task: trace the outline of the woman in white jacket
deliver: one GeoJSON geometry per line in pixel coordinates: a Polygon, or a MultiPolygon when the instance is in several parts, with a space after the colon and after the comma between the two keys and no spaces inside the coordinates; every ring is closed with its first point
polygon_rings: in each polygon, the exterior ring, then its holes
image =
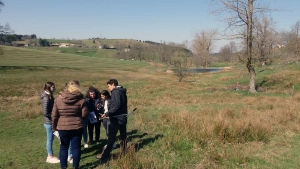
{"type": "MultiPolygon", "coordinates": [[[[105,113],[109,112],[108,111],[108,105],[110,101],[111,97],[109,92],[107,90],[103,90],[101,93],[101,98],[103,102],[103,108],[104,112],[102,112],[102,114],[105,113]]],[[[108,132],[108,126],[110,123],[109,117],[105,117],[102,122],[106,132],[106,136],[108,137],[109,130],[108,132]]],[[[114,143],[113,148],[116,148],[116,143],[114,143]]]]}

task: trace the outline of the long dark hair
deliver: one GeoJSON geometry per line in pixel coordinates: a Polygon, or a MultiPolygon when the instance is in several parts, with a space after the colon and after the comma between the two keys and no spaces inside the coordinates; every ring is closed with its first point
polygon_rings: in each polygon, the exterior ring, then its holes
{"type": "Polygon", "coordinates": [[[95,93],[95,99],[100,99],[100,94],[99,90],[95,88],[92,86],[90,86],[87,92],[85,97],[91,99],[90,96],[91,95],[88,93],[93,92],[95,93]]]}
{"type": "Polygon", "coordinates": [[[107,100],[111,99],[110,93],[106,90],[104,90],[101,92],[101,96],[102,95],[106,96],[107,100]]]}
{"type": "Polygon", "coordinates": [[[56,85],[52,82],[46,82],[44,86],[44,90],[50,93],[48,94],[50,95],[47,94],[50,100],[51,98],[51,100],[54,99],[53,94],[53,93],[50,88],[53,86],[54,86],[56,85]]]}

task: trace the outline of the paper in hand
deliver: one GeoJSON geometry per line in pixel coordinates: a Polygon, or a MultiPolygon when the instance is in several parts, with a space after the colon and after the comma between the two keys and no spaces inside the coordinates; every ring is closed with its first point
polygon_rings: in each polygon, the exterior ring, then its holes
{"type": "Polygon", "coordinates": [[[61,145],[60,137],[58,131],[56,131],[52,134],[55,135],[59,140],[59,141],[61,145]]]}

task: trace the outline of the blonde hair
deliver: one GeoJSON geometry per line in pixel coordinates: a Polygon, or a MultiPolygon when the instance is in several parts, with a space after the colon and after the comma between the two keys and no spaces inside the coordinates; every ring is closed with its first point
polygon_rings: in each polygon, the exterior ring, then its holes
{"type": "Polygon", "coordinates": [[[66,83],[65,90],[71,93],[75,92],[78,93],[82,93],[82,91],[80,87],[80,84],[78,80],[70,80],[70,81],[66,83]]]}

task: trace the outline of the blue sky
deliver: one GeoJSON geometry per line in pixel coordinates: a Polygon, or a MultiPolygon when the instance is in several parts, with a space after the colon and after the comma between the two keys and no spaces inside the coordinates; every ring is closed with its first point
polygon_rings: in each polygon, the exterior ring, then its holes
{"type": "MultiPolygon", "coordinates": [[[[2,25],[8,22],[16,34],[36,34],[38,37],[45,38],[85,39],[94,37],[126,39],[148,40],[158,42],[163,41],[181,43],[185,40],[192,41],[193,35],[196,31],[211,29],[217,29],[221,32],[227,25],[209,12],[215,8],[210,5],[210,0],[104,0],[88,0],[84,1],[80,0],[26,0],[2,0],[5,4],[0,14],[0,22],[2,25]]],[[[276,23],[277,30],[290,30],[291,26],[300,20],[300,0],[264,0],[263,2],[269,4],[271,8],[281,9],[283,11],[270,13],[276,23]]],[[[216,52],[221,46],[225,45],[226,41],[220,41],[216,43],[216,52]]]]}

